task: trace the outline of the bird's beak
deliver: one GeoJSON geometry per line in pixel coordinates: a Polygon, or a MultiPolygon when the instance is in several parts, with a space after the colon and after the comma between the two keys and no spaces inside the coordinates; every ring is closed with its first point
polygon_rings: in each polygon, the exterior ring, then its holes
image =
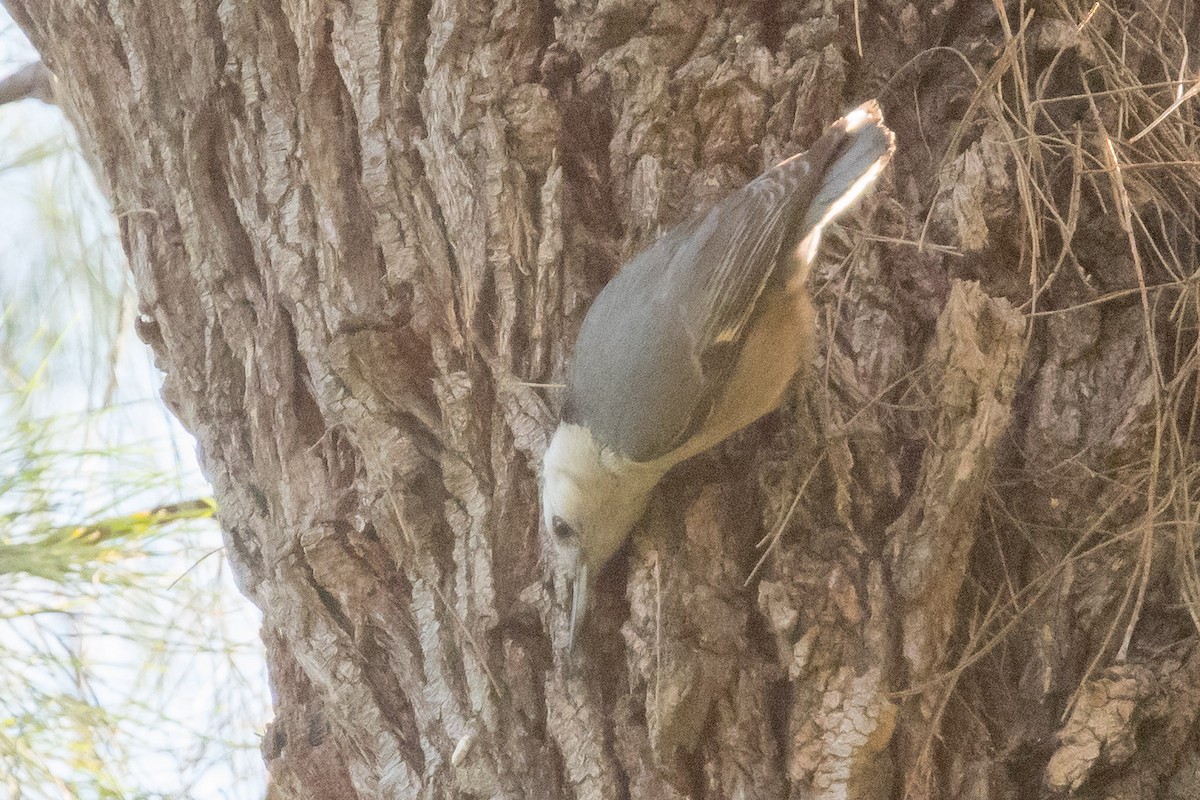
{"type": "Polygon", "coordinates": [[[568,651],[574,654],[576,642],[578,641],[582,626],[587,610],[589,587],[589,571],[587,563],[582,559],[574,571],[572,587],[572,605],[570,615],[570,622],[568,644],[568,651]]]}

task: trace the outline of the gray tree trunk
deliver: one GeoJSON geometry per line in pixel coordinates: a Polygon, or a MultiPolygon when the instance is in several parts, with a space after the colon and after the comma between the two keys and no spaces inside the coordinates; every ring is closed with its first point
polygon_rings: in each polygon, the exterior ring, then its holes
{"type": "Polygon", "coordinates": [[[277,794],[297,798],[857,798],[1199,797],[1196,527],[1196,180],[1200,136],[1188,83],[1197,42],[1194,8],[1181,0],[1121,3],[940,0],[501,2],[283,2],[4,0],[59,80],[59,92],[108,187],[140,298],[139,329],[165,373],[165,398],[196,437],[220,505],[228,556],[246,593],[260,608],[277,713],[262,746],[277,794]],[[583,658],[566,662],[562,589],[543,571],[536,471],[557,410],[556,381],[589,301],[623,261],[660,231],[803,146],[844,109],[878,95],[900,148],[879,189],[828,243],[811,285],[820,310],[817,361],[785,409],[670,475],[634,540],[602,578],[583,658]]]}

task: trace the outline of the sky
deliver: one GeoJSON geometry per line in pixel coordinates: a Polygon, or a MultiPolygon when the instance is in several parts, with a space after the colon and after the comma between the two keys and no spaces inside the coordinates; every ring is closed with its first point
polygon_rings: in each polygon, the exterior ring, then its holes
{"type": "MultiPolygon", "coordinates": [[[[260,614],[233,586],[215,522],[176,529],[145,544],[143,556],[102,568],[90,585],[69,593],[38,577],[0,581],[0,753],[6,724],[14,731],[30,708],[38,709],[49,731],[37,756],[69,770],[73,761],[62,753],[87,743],[128,797],[262,799],[266,778],[257,745],[269,716],[269,696],[258,633],[260,614]],[[112,713],[93,731],[54,722],[57,706],[46,698],[72,694],[112,713]],[[18,673],[12,657],[25,658],[18,673]]],[[[0,452],[0,543],[30,534],[39,526],[66,525],[212,494],[197,464],[194,442],[158,399],[161,379],[146,348],[132,331],[134,296],[109,208],[73,143],[74,135],[58,108],[27,100],[0,107],[0,354],[8,368],[0,369],[0,451],[36,430],[47,453],[70,451],[71,460],[47,458],[37,493],[3,492],[3,480],[20,466],[0,452]]],[[[0,6],[0,78],[37,56],[0,6]]],[[[0,800],[7,789],[0,776],[0,800]]]]}

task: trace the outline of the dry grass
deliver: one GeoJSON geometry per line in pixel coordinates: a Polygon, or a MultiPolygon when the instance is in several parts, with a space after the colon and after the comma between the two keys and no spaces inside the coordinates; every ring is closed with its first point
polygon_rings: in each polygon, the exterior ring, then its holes
{"type": "MultiPolygon", "coordinates": [[[[1157,639],[1182,608],[1200,632],[1200,568],[1196,540],[1200,514],[1200,461],[1195,440],[1200,419],[1200,285],[1198,264],[1200,173],[1200,68],[1187,47],[1200,31],[1195,10],[1178,3],[1056,2],[1005,8],[996,0],[1004,45],[986,73],[968,67],[978,85],[942,162],[948,166],[984,127],[1001,132],[1017,213],[1019,269],[1027,278],[1026,295],[1015,298],[1028,318],[1029,342],[1049,348],[1046,325],[1137,304],[1147,379],[1139,404],[1122,410],[1147,420],[1136,459],[1126,450],[1106,458],[1087,448],[1059,466],[1081,477],[1095,503],[1066,515],[1072,524],[1055,525],[1064,514],[1014,506],[1013,499],[1053,474],[1053,468],[1032,473],[1024,461],[999,470],[982,520],[974,578],[963,594],[963,613],[969,618],[953,669],[903,695],[924,695],[936,717],[922,748],[919,783],[933,784],[948,709],[972,707],[962,680],[978,667],[982,682],[1019,666],[1039,646],[1009,635],[1045,625],[1057,596],[1066,591],[1075,603],[1073,623],[1087,632],[1086,665],[1074,672],[1075,690],[1061,711],[1069,716],[1081,688],[1101,670],[1171,643],[1157,639]],[[1118,573],[1101,613],[1086,619],[1082,610],[1086,569],[1109,564],[1118,573]],[[1101,231],[1120,247],[1107,249],[1095,232],[1101,231]],[[1156,620],[1155,633],[1145,633],[1150,617],[1156,620]]],[[[975,730],[996,724],[964,710],[975,730]]]]}

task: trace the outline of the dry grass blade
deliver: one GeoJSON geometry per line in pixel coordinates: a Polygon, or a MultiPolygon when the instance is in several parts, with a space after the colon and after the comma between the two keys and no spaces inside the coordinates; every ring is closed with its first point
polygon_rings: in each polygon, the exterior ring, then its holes
{"type": "Polygon", "coordinates": [[[990,240],[949,262],[1015,302],[1027,316],[1037,368],[1029,370],[1031,405],[1021,409],[1012,462],[1003,466],[985,509],[992,512],[975,544],[972,576],[961,593],[954,654],[940,675],[898,695],[927,715],[909,755],[930,786],[937,786],[940,752],[964,753],[953,730],[997,730],[998,721],[971,717],[996,680],[1008,680],[1019,662],[1042,684],[1019,689],[1066,719],[1080,693],[1108,667],[1146,663],[1170,643],[1158,640],[1182,618],[1200,632],[1200,468],[1200,257],[1200,123],[1195,102],[1200,84],[1187,64],[1200,21],[1190,4],[1093,2],[996,3],[995,55],[985,67],[975,60],[977,85],[960,87],[961,123],[946,139],[940,196],[932,200],[921,234],[955,246],[945,198],[967,157],[1004,159],[1004,182],[981,183],[990,240]],[[1054,640],[1058,636],[1085,636],[1083,647],[1054,640]],[[1064,344],[1076,348],[1063,358],[1053,351],[1064,344]],[[1104,349],[1125,355],[1106,363],[1104,349]]]}

